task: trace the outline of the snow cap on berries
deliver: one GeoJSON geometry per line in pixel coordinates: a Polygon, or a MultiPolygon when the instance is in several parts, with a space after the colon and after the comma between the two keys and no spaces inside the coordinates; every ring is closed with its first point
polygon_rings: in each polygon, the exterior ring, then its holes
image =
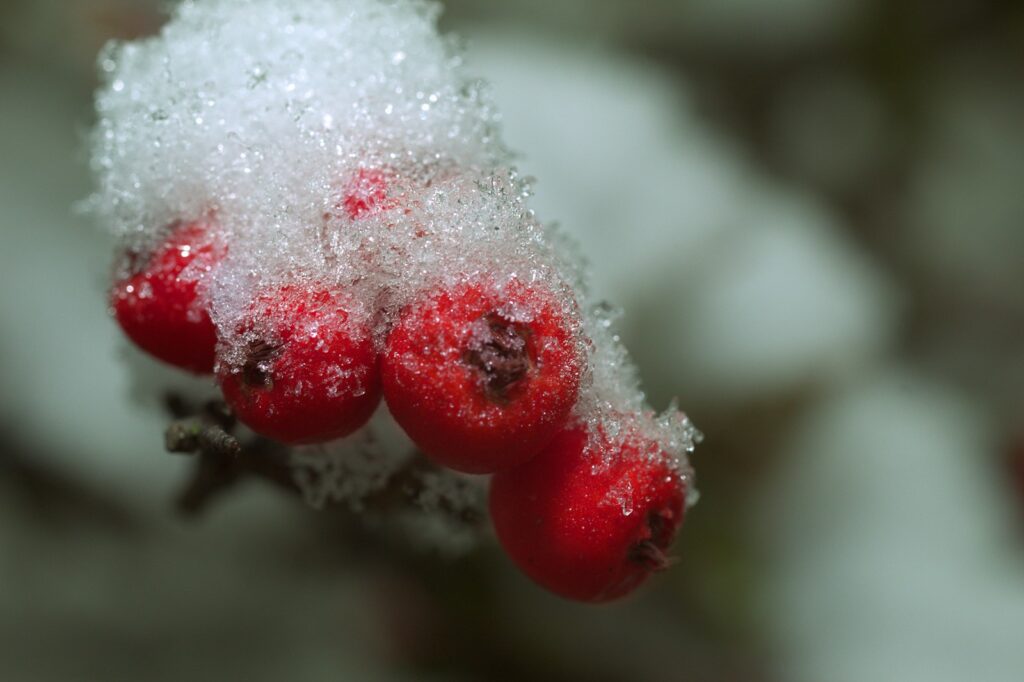
{"type": "Polygon", "coordinates": [[[220,339],[220,358],[230,364],[248,348],[246,317],[260,293],[285,286],[342,288],[353,303],[348,325],[369,324],[378,352],[402,309],[431,287],[452,286],[485,276],[501,287],[514,281],[550,291],[570,322],[583,362],[580,393],[569,421],[614,440],[626,415],[645,417],[637,422],[686,473],[685,456],[697,436],[685,417],[672,408],[661,420],[650,417],[631,362],[611,327],[607,308],[589,299],[584,273],[563,237],[539,222],[530,206],[530,183],[516,173],[498,135],[498,118],[482,85],[465,75],[458,52],[437,31],[438,6],[418,0],[189,0],[178,5],[159,35],[134,43],[115,43],[99,57],[103,83],[96,100],[99,120],[92,137],[92,163],[98,186],[90,206],[131,253],[151,254],[174,222],[208,218],[229,249],[201,288],[220,339]]]}
{"type": "Polygon", "coordinates": [[[436,30],[438,6],[416,0],[306,0],[294,4],[271,0],[206,0],[182,2],[159,35],[142,41],[110,44],[98,60],[103,84],[97,96],[98,123],[93,135],[93,167],[100,186],[93,207],[116,234],[140,237],[184,215],[199,216],[216,207],[234,230],[261,233],[265,241],[292,240],[323,213],[324,200],[355,168],[432,164],[487,165],[504,155],[494,133],[494,115],[480,86],[463,75],[458,55],[436,30]]]}

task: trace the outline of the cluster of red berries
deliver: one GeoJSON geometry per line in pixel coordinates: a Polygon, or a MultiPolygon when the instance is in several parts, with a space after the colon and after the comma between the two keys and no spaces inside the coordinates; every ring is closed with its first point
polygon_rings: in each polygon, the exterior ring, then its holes
{"type": "MultiPolygon", "coordinates": [[[[643,427],[646,416],[624,416],[615,422],[614,437],[599,425],[586,426],[573,416],[586,363],[575,311],[567,311],[558,295],[541,285],[513,280],[499,284],[479,274],[456,285],[425,290],[397,313],[379,335],[372,315],[356,315],[360,304],[347,292],[328,284],[290,283],[263,289],[255,295],[232,339],[244,339],[243,351],[229,356],[208,311],[203,287],[229,251],[213,217],[173,226],[162,245],[146,259],[136,257],[132,274],[115,285],[112,296],[115,317],[129,338],[154,357],[195,373],[216,373],[223,395],[240,420],[257,433],[285,444],[319,443],[349,435],[367,423],[383,398],[398,424],[431,460],[460,472],[492,475],[490,509],[497,536],[512,559],[536,582],[567,598],[598,602],[624,596],[666,563],[665,553],[683,519],[686,481],[675,468],[673,457],[643,427]]],[[[352,222],[393,205],[384,173],[363,170],[351,180],[338,206],[352,222]]]]}

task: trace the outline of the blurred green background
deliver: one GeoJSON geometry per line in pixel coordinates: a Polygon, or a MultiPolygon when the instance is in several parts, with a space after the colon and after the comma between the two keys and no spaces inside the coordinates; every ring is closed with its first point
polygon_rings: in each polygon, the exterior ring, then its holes
{"type": "Polygon", "coordinates": [[[630,601],[598,608],[568,604],[530,585],[487,539],[464,557],[445,557],[342,512],[316,512],[257,483],[236,489],[197,520],[181,520],[170,505],[190,463],[162,453],[160,391],[206,389],[150,363],[125,345],[105,311],[104,293],[112,245],[72,208],[91,191],[82,137],[92,122],[95,54],[106,40],[152,34],[162,21],[159,3],[142,0],[6,0],[0,7],[0,667],[1,680],[420,680],[1000,681],[1021,679],[1024,655],[1024,5],[1011,0],[727,0],[449,1],[442,25],[467,39],[469,70],[490,79],[523,170],[538,177],[537,211],[578,238],[601,294],[626,310],[620,325],[656,408],[676,397],[707,437],[693,458],[702,495],[674,549],[681,561],[630,601]]]}

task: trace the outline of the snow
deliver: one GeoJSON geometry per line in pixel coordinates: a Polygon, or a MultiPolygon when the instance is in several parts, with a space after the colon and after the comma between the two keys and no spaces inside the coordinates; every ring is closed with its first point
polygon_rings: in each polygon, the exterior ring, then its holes
{"type": "Polygon", "coordinates": [[[774,622],[785,680],[898,680],[902,682],[1007,679],[1007,670],[1019,670],[1024,661],[1018,641],[1024,622],[1024,592],[1019,555],[1009,550],[1015,540],[1010,501],[990,467],[1000,442],[993,420],[974,397],[899,365],[884,367],[825,397],[799,421],[792,436],[781,446],[787,460],[757,505],[757,536],[763,539],[766,593],[764,612],[774,622]],[[956,656],[934,655],[954,649],[956,656]]]}
{"type": "MultiPolygon", "coordinates": [[[[287,5],[269,0],[194,0],[180,4],[157,37],[109,45],[98,58],[102,83],[95,102],[99,119],[92,136],[92,167],[98,187],[88,206],[128,252],[145,254],[159,244],[176,220],[209,220],[227,245],[227,256],[202,281],[199,289],[219,330],[221,362],[236,361],[246,343],[243,321],[256,297],[284,284],[341,287],[357,302],[346,324],[372,324],[380,345],[397,313],[428,289],[487,277],[500,289],[514,279],[552,290],[570,320],[582,318],[577,340],[588,363],[576,417],[593,428],[647,410],[632,364],[602,307],[588,295],[587,276],[570,241],[534,215],[531,182],[518,173],[499,136],[499,117],[482,82],[467,77],[459,51],[437,31],[438,6],[416,0],[305,0],[287,5]]],[[[309,469],[309,451],[295,454],[312,502],[369,491],[386,478],[389,459],[369,457],[357,446],[347,460],[325,455],[322,470],[309,469]],[[370,478],[366,485],[324,484],[325,476],[341,482],[354,467],[370,478]],[[380,470],[365,464],[380,459],[380,470]]],[[[683,470],[696,431],[674,407],[663,419],[643,422],[651,435],[672,448],[670,455],[683,470]]]]}

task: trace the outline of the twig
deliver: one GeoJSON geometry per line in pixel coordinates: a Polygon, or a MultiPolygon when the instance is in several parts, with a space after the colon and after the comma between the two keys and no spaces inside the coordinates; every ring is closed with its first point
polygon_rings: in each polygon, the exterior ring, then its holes
{"type": "MultiPolygon", "coordinates": [[[[184,515],[193,516],[201,513],[212,500],[246,477],[258,477],[294,494],[300,492],[288,465],[286,452],[279,446],[261,438],[245,448],[231,432],[235,426],[235,419],[224,403],[216,401],[205,404],[198,415],[176,419],[166,428],[164,436],[166,450],[173,453],[196,455],[196,464],[191,479],[177,498],[176,506],[184,515]]],[[[187,411],[181,399],[170,395],[166,403],[173,414],[179,415],[187,411]]]]}
{"type": "MultiPolygon", "coordinates": [[[[233,433],[237,422],[225,402],[215,401],[202,405],[197,414],[179,396],[169,395],[165,401],[169,411],[176,417],[165,430],[164,439],[167,452],[196,455],[196,463],[191,478],[176,500],[177,510],[188,516],[197,516],[216,498],[246,478],[257,478],[270,483],[289,494],[299,496],[302,492],[294,478],[287,450],[279,444],[258,436],[251,437],[243,444],[233,433]]],[[[416,456],[391,476],[386,486],[361,501],[361,507],[381,512],[402,508],[434,506],[455,520],[469,526],[477,526],[483,518],[478,509],[460,506],[445,498],[429,499],[429,477],[441,471],[422,456],[416,456]]]]}

